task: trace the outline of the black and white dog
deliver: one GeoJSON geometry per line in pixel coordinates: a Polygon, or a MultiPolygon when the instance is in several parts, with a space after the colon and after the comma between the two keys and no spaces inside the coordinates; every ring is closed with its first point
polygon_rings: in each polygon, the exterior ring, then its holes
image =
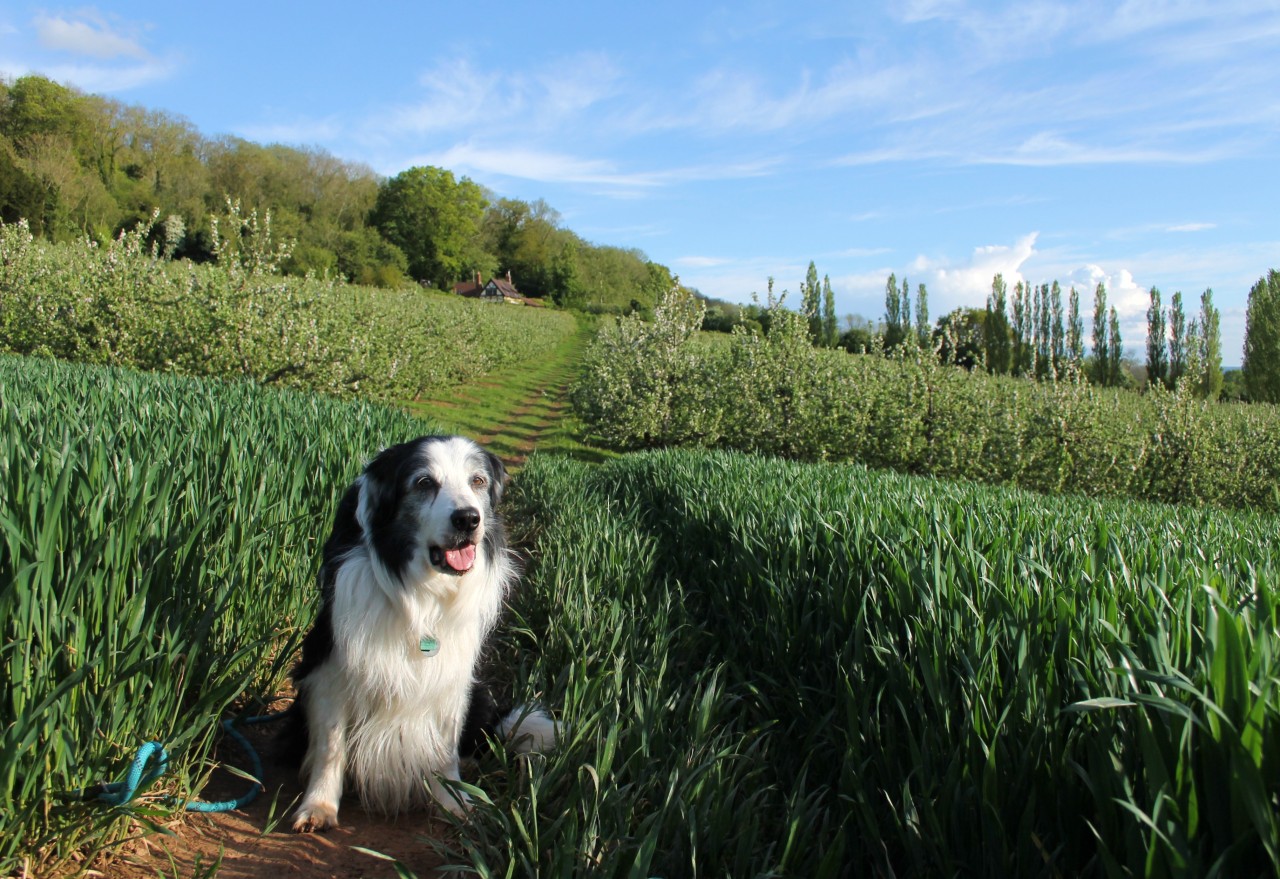
{"type": "Polygon", "coordinates": [[[366,807],[393,814],[432,801],[457,814],[468,808],[466,796],[441,781],[459,779],[459,758],[485,742],[487,733],[513,738],[521,750],[541,750],[554,744],[555,724],[545,712],[519,707],[502,718],[487,691],[474,685],[477,660],[517,571],[496,509],[507,478],[502,461],[466,438],[427,436],[389,448],[374,457],[342,499],[322,557],[320,611],[303,644],[302,657],[293,672],[298,704],[296,738],[306,742],[303,769],[306,791],[292,824],[299,833],[335,827],[345,780],[351,780],[366,807]]]}

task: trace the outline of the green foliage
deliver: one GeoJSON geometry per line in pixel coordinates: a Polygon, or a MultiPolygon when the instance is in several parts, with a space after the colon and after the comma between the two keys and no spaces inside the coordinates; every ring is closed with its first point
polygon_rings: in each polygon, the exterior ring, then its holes
{"type": "Polygon", "coordinates": [[[1153,287],[1149,290],[1150,304],[1147,314],[1148,328],[1146,365],[1148,383],[1153,385],[1158,384],[1169,386],[1169,368],[1168,341],[1166,333],[1166,314],[1162,306],[1160,293],[1157,288],[1153,287]]]}
{"type": "Polygon", "coordinates": [[[278,685],[313,611],[318,535],[325,533],[340,491],[357,475],[352,469],[381,446],[429,431],[430,425],[387,407],[260,389],[251,385],[156,376],[49,360],[0,356],[0,674],[6,682],[0,700],[0,874],[50,873],[83,845],[91,852],[133,832],[132,821],[163,822],[172,805],[148,800],[117,808],[65,803],[58,795],[119,778],[141,742],[163,741],[174,760],[162,792],[193,796],[207,775],[216,722],[247,689],[255,695],[278,685]]]}
{"type": "Polygon", "coordinates": [[[1212,300],[1212,289],[1206,289],[1201,298],[1201,310],[1199,318],[1191,324],[1194,330],[1188,343],[1188,367],[1197,395],[1203,399],[1216,400],[1222,392],[1224,381],[1221,352],[1220,315],[1212,300]]]}
{"type": "Polygon", "coordinates": [[[990,336],[986,327],[986,321],[996,319],[985,310],[970,308],[958,308],[939,319],[937,329],[928,341],[928,349],[936,349],[941,363],[972,369],[983,364],[986,343],[990,336]]]}
{"type": "Polygon", "coordinates": [[[571,315],[543,309],[496,307],[414,287],[383,291],[316,279],[283,278],[271,272],[290,256],[275,240],[268,219],[242,215],[235,205],[216,226],[210,245],[219,258],[215,265],[172,264],[160,258],[149,225],[125,234],[102,249],[92,244],[50,245],[36,241],[25,225],[0,225],[0,349],[88,362],[215,377],[236,377],[335,394],[357,394],[384,399],[411,399],[479,376],[502,364],[535,358],[574,332],[575,322],[571,315]]]}
{"type": "Polygon", "coordinates": [[[691,292],[677,285],[658,307],[651,321],[636,313],[602,324],[596,337],[583,356],[580,374],[570,393],[576,411],[606,443],[626,449],[677,442],[694,442],[719,433],[719,425],[702,421],[715,388],[710,363],[715,360],[714,348],[694,346],[693,340],[702,323],[706,305],[691,292]]]}
{"type": "Polygon", "coordinates": [[[1083,319],[1080,311],[1079,294],[1073,285],[1069,292],[1069,299],[1065,343],[1066,372],[1073,371],[1078,374],[1083,374],[1084,358],[1084,340],[1083,319]]]}
{"type": "Polygon", "coordinates": [[[1168,357],[1168,370],[1165,385],[1172,391],[1187,372],[1188,364],[1188,329],[1181,292],[1177,291],[1173,295],[1168,316],[1169,332],[1168,357]]]}
{"type": "MultiPolygon", "coordinates": [[[[698,444],[809,459],[849,460],[902,471],[1017,485],[1038,490],[1280,510],[1280,412],[1270,407],[1211,406],[1199,401],[1189,387],[1143,395],[1094,387],[1074,379],[1034,383],[956,369],[917,349],[905,357],[858,356],[811,346],[806,319],[772,302],[768,334],[736,330],[727,346],[700,345],[693,332],[699,324],[685,314],[693,306],[675,294],[661,305],[652,325],[629,320],[604,330],[590,349],[572,400],[582,419],[603,441],[620,448],[698,444]]],[[[966,331],[975,348],[982,331],[966,331]]]]}
{"type": "Polygon", "coordinates": [[[1257,402],[1280,403],[1280,271],[1272,270],[1251,288],[1247,305],[1243,363],[1242,368],[1245,386],[1250,400],[1257,402]]]}
{"type": "Polygon", "coordinates": [[[36,234],[43,234],[46,225],[53,221],[57,208],[56,193],[49,184],[24,171],[11,153],[6,142],[0,137],[0,222],[15,223],[24,218],[29,218],[30,225],[36,234]]]}
{"type": "Polygon", "coordinates": [[[1011,366],[1011,329],[1008,316],[1007,286],[1001,274],[996,274],[993,279],[992,291],[987,300],[987,314],[983,325],[984,333],[984,350],[986,366],[989,372],[998,375],[1008,374],[1011,366]]]}
{"type": "Polygon", "coordinates": [[[800,311],[808,319],[810,340],[814,344],[821,344],[822,336],[821,291],[815,262],[811,261],[808,267],[805,280],[801,283],[801,302],[800,311]]]}
{"type": "Polygon", "coordinates": [[[926,284],[920,283],[917,288],[916,305],[916,334],[918,345],[922,348],[929,348],[932,336],[931,326],[929,321],[928,298],[926,284]]]}
{"type": "Polygon", "coordinates": [[[456,180],[450,171],[429,166],[411,168],[397,175],[382,186],[370,217],[371,224],[406,255],[410,277],[444,289],[478,271],[491,272],[493,267],[477,245],[486,200],[480,187],[466,177],[456,180]]]}
{"type": "Polygon", "coordinates": [[[824,275],[823,282],[822,335],[822,343],[824,347],[835,347],[838,343],[839,336],[837,319],[835,310],[834,295],[828,276],[824,275]]]}
{"type": "Polygon", "coordinates": [[[536,535],[536,548],[500,655],[520,673],[519,692],[538,692],[559,710],[565,736],[558,751],[526,762],[504,753],[477,780],[486,797],[446,847],[456,867],[485,876],[1259,876],[1280,869],[1280,749],[1274,517],[1067,499],[873,472],[854,466],[815,466],[722,453],[674,451],[633,455],[596,467],[535,455],[514,487],[511,517],[536,535]]]}

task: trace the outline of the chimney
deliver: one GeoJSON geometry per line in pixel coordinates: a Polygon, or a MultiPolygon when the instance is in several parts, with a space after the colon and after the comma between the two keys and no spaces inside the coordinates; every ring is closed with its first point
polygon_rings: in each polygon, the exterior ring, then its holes
{"type": "Polygon", "coordinates": [[[509,269],[506,273],[506,279],[508,283],[509,284],[513,284],[510,270],[509,269]]]}
{"type": "Polygon", "coordinates": [[[475,281],[478,286],[482,286],[481,273],[478,269],[475,274],[475,281]]]}

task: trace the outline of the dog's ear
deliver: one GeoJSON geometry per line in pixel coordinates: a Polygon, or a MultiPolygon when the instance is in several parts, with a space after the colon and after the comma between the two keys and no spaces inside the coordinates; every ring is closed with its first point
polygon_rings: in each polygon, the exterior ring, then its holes
{"type": "Polygon", "coordinates": [[[502,496],[510,478],[502,461],[495,455],[485,450],[484,455],[490,478],[489,483],[489,495],[492,508],[496,508],[502,496]]]}

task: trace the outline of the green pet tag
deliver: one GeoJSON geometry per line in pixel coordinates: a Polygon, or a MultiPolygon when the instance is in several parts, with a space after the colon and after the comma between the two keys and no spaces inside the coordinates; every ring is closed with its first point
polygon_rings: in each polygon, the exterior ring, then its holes
{"type": "Polygon", "coordinates": [[[433,656],[439,652],[439,643],[435,638],[429,637],[424,637],[420,639],[419,648],[422,654],[427,657],[433,656]]]}

